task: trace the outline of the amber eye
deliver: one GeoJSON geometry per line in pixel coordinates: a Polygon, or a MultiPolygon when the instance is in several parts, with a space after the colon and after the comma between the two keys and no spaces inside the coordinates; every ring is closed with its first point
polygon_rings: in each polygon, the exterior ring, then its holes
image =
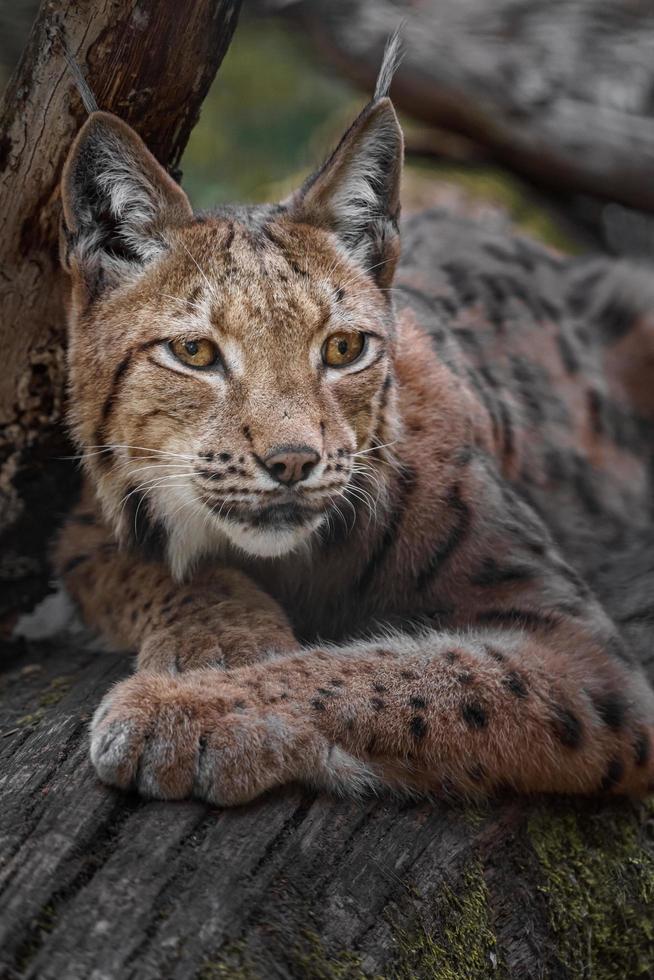
{"type": "Polygon", "coordinates": [[[351,364],[362,354],[365,344],[365,334],[361,332],[341,332],[331,335],[325,342],[322,349],[322,355],[324,363],[332,367],[339,367],[351,364]]]}
{"type": "Polygon", "coordinates": [[[190,367],[199,368],[207,368],[216,364],[219,359],[219,352],[216,344],[211,340],[204,338],[186,340],[180,339],[172,341],[169,346],[172,352],[178,360],[190,367]]]}

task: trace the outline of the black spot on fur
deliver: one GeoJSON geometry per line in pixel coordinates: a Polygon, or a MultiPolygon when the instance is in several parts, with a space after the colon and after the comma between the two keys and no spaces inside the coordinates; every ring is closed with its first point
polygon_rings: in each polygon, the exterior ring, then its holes
{"type": "Polygon", "coordinates": [[[68,560],[62,568],[63,575],[68,575],[81,564],[89,560],[90,556],[87,554],[85,555],[80,555],[68,560]]]}
{"type": "Polygon", "coordinates": [[[513,608],[507,609],[491,609],[477,614],[476,621],[480,623],[498,625],[508,625],[526,629],[541,629],[550,630],[556,625],[557,621],[554,616],[544,613],[538,613],[532,610],[524,610],[513,608]]]}
{"type": "Polygon", "coordinates": [[[625,769],[624,764],[620,758],[615,758],[610,761],[605,774],[601,782],[600,787],[602,791],[607,791],[617,785],[623,777],[625,769]]]}
{"type": "Polygon", "coordinates": [[[319,711],[323,711],[326,710],[326,706],[323,700],[316,698],[311,700],[311,704],[313,708],[319,711]]]}
{"type": "Polygon", "coordinates": [[[487,654],[498,663],[505,663],[507,659],[506,655],[500,651],[490,646],[486,645],[485,648],[487,654]]]}
{"type": "Polygon", "coordinates": [[[558,739],[564,747],[572,749],[578,749],[582,743],[583,737],[583,727],[581,722],[577,716],[569,709],[561,705],[553,704],[553,712],[552,727],[558,739]]]}
{"type": "Polygon", "coordinates": [[[634,759],[636,766],[641,767],[645,766],[649,761],[651,750],[650,740],[647,731],[641,730],[636,736],[634,743],[634,759]]]}
{"type": "Polygon", "coordinates": [[[458,653],[454,651],[446,651],[444,654],[444,658],[448,664],[453,664],[458,661],[459,657],[458,653]]]}
{"type": "Polygon", "coordinates": [[[433,579],[466,538],[470,528],[471,520],[471,513],[468,504],[462,499],[460,486],[456,484],[448,490],[445,501],[448,511],[454,515],[453,524],[445,538],[436,548],[427,564],[417,577],[417,588],[422,589],[429,585],[433,579]]]}
{"type": "Polygon", "coordinates": [[[624,723],[627,707],[622,697],[618,693],[606,694],[608,695],[593,696],[592,699],[595,709],[603,722],[610,728],[616,731],[620,730],[624,723]]]}
{"type": "Polygon", "coordinates": [[[523,699],[528,696],[528,691],[527,686],[524,680],[517,671],[512,671],[501,681],[508,691],[518,698],[523,699]]]}
{"type": "Polygon", "coordinates": [[[475,680],[474,675],[471,671],[465,670],[457,673],[457,681],[463,685],[468,686],[472,684],[475,680]]]}
{"type": "Polygon", "coordinates": [[[592,428],[596,434],[602,434],[605,430],[604,403],[601,394],[595,389],[590,389],[587,393],[587,400],[588,410],[592,428]]]}
{"type": "Polygon", "coordinates": [[[478,586],[491,587],[511,583],[528,581],[534,577],[534,571],[530,566],[517,564],[501,566],[493,557],[483,558],[481,569],[471,577],[471,583],[478,586]]]}
{"type": "Polygon", "coordinates": [[[419,676],[415,671],[407,670],[400,671],[400,675],[403,679],[408,680],[417,680],[419,676]]]}
{"type": "Polygon", "coordinates": [[[626,335],[633,327],[636,317],[636,309],[628,302],[613,296],[604,306],[596,317],[596,321],[606,341],[615,341],[626,335]]]}
{"type": "Polygon", "coordinates": [[[467,773],[469,777],[473,782],[478,783],[482,782],[486,777],[487,773],[484,767],[481,763],[478,763],[468,768],[467,773]]]}
{"type": "Polygon", "coordinates": [[[606,641],[605,648],[607,653],[627,664],[633,664],[633,659],[631,653],[621,638],[616,635],[614,635],[606,641]]]}
{"type": "Polygon", "coordinates": [[[334,697],[336,694],[336,692],[328,688],[321,687],[317,689],[316,693],[324,697],[334,697]]]}
{"type": "Polygon", "coordinates": [[[381,683],[375,682],[373,685],[373,690],[378,693],[387,693],[387,687],[381,683]]]}
{"type": "Polygon", "coordinates": [[[560,329],[556,338],[559,351],[562,362],[568,373],[573,374],[577,373],[580,367],[580,363],[568,336],[560,329]]]}
{"type": "Polygon", "coordinates": [[[441,267],[447,276],[452,287],[457,296],[458,300],[464,305],[473,304],[478,297],[478,291],[475,287],[470,271],[466,265],[455,263],[444,263],[441,267]]]}
{"type": "Polygon", "coordinates": [[[82,512],[74,514],[69,518],[69,523],[71,523],[86,526],[93,526],[95,523],[95,519],[93,514],[82,512]]]}
{"type": "Polygon", "coordinates": [[[364,569],[357,583],[358,592],[365,592],[373,581],[378,571],[394,544],[401,525],[404,514],[408,506],[410,496],[416,481],[416,474],[409,468],[405,468],[399,476],[393,508],[387,522],[385,532],[374,551],[368,563],[364,569]]]}
{"type": "Polygon", "coordinates": [[[427,703],[425,699],[419,696],[411,696],[409,699],[409,705],[414,708],[421,710],[427,708],[427,703]]]}
{"type": "Polygon", "coordinates": [[[487,714],[483,706],[477,702],[465,702],[461,708],[462,717],[469,727],[476,729],[481,729],[486,727],[488,721],[487,714]]]}
{"type": "Polygon", "coordinates": [[[152,518],[148,508],[147,494],[135,488],[129,488],[129,493],[125,510],[125,525],[130,535],[133,546],[139,550],[146,560],[155,561],[162,561],[164,556],[168,538],[165,526],[159,521],[152,518]]]}
{"type": "Polygon", "coordinates": [[[382,711],[386,709],[386,703],[383,699],[378,697],[375,697],[370,700],[370,703],[374,710],[378,712],[382,711]]]}
{"type": "Polygon", "coordinates": [[[411,733],[414,738],[420,740],[426,735],[428,728],[427,722],[422,715],[414,715],[411,719],[409,727],[411,733]]]}

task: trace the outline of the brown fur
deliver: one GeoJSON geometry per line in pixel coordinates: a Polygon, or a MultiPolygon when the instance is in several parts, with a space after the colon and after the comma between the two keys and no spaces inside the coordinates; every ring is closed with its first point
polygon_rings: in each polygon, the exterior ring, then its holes
{"type": "Polygon", "coordinates": [[[57,545],[57,566],[87,620],[120,645],[139,650],[138,673],[109,692],[92,723],[92,759],[105,781],[168,799],[194,794],[221,804],[241,803],[292,779],[347,793],[378,785],[424,792],[487,794],[506,786],[522,791],[645,793],[654,780],[654,695],[606,613],[574,566],[575,539],[609,547],[608,533],[629,515],[632,525],[649,523],[652,405],[638,362],[639,335],[652,351],[652,322],[647,308],[631,310],[617,333],[610,303],[620,284],[593,309],[588,276],[614,276],[611,267],[572,266],[528,243],[496,237],[437,215],[414,219],[406,228],[405,258],[390,294],[398,253],[397,216],[401,137],[390,102],[383,95],[367,107],[323,169],[284,205],[194,218],[183,196],[124,125],[103,114],[93,115],[73,148],[64,177],[66,263],[72,277],[69,362],[72,431],[83,452],[87,489],[57,545]],[[107,147],[146,178],[129,189],[132,213],[119,195],[108,204],[117,228],[109,232],[84,210],[96,151],[106,161],[107,147]],[[319,354],[326,337],[345,328],[372,334],[361,367],[325,369],[319,354]],[[167,341],[200,336],[215,341],[225,362],[219,372],[191,370],[173,361],[167,341]],[[319,457],[309,479],[292,486],[274,483],[265,460],[299,446],[319,457]],[[557,546],[564,514],[575,528],[567,555],[557,546]],[[383,163],[371,185],[361,186],[361,171],[370,172],[380,152],[383,163]],[[355,212],[362,192],[370,194],[364,215],[355,212]]]}

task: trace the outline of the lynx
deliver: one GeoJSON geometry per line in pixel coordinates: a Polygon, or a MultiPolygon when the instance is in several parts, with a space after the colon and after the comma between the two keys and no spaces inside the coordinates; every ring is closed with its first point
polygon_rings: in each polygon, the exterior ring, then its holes
{"type": "Polygon", "coordinates": [[[119,647],[137,651],[136,673],[107,692],[91,723],[91,759],[102,781],[160,799],[198,797],[220,805],[241,804],[289,781],[346,794],[389,790],[478,797],[500,791],[643,794],[653,787],[654,693],[627,644],[578,568],[609,553],[619,521],[647,529],[651,521],[654,322],[640,272],[605,260],[569,261],[541,246],[433,211],[404,222],[401,264],[399,221],[403,137],[388,92],[398,54],[395,38],[388,47],[375,93],[325,164],[283,203],[194,214],[185,195],[126,124],[106,112],[92,112],[69,153],[62,180],[62,258],[71,280],[69,327],[70,429],[83,457],[85,490],[56,544],[56,566],[87,622],[119,647]]]}

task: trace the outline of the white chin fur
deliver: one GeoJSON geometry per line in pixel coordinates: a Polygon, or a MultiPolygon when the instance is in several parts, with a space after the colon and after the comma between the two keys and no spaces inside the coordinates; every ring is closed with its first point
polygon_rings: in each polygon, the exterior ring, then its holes
{"type": "Polygon", "coordinates": [[[168,531],[167,560],[173,577],[178,581],[186,579],[199,561],[211,555],[228,555],[230,546],[252,557],[273,558],[282,556],[307,544],[309,538],[324,519],[319,515],[304,526],[260,529],[232,523],[215,515],[209,520],[207,512],[199,508],[197,498],[185,487],[173,488],[167,487],[164,492],[154,492],[157,512],[162,515],[168,531]]]}
{"type": "Polygon", "coordinates": [[[321,523],[321,518],[317,517],[309,524],[294,528],[272,529],[265,530],[226,523],[222,527],[232,544],[249,555],[256,557],[279,557],[289,553],[305,543],[309,537],[321,523]]]}

